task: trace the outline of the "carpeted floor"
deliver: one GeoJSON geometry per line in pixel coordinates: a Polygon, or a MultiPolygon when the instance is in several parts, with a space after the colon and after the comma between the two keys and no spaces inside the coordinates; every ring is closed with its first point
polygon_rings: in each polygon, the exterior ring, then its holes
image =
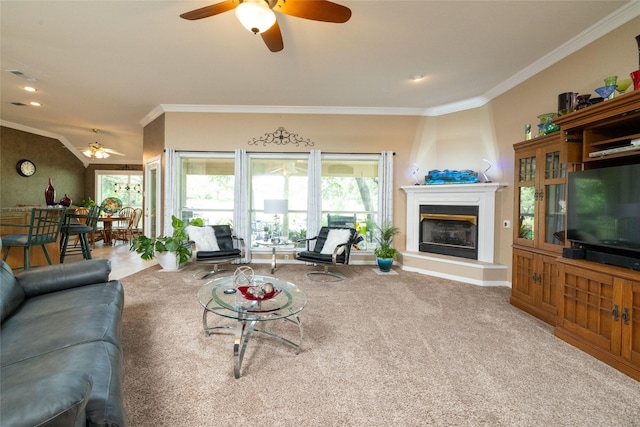
{"type": "MultiPolygon", "coordinates": [[[[205,336],[202,329],[202,310],[195,293],[204,282],[193,278],[197,265],[176,273],[161,272],[157,266],[122,279],[126,290],[123,333],[125,360],[125,400],[131,426],[205,426],[224,425],[289,426],[640,426],[640,383],[554,337],[551,327],[509,305],[509,288],[484,288],[399,270],[396,275],[377,275],[373,266],[350,266],[345,269],[347,281],[328,283],[313,282],[304,275],[313,268],[301,265],[282,265],[274,276],[297,284],[308,295],[308,304],[301,313],[304,329],[303,351],[299,354],[278,342],[257,336],[249,343],[240,380],[233,377],[232,335],[205,336]]],[[[298,330],[283,321],[271,321],[268,326],[295,337],[298,330]]],[[[268,265],[251,265],[257,274],[269,275],[268,265]]],[[[228,319],[210,319],[233,324],[228,319]]]]}

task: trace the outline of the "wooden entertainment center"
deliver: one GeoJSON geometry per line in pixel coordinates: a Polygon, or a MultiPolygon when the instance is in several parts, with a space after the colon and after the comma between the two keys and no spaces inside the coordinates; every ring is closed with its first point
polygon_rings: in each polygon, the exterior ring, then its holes
{"type": "Polygon", "coordinates": [[[640,144],[637,149],[630,141],[640,139],[640,89],[559,117],[553,121],[561,131],[515,144],[515,208],[511,304],[555,326],[555,335],[630,376],[640,381],[640,272],[581,259],[563,259],[563,249],[571,246],[566,237],[566,208],[567,176],[570,171],[640,163],[640,144]]]}

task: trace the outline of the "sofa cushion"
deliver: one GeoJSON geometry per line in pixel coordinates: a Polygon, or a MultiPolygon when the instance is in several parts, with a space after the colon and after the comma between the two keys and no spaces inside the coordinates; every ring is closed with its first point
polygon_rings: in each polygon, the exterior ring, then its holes
{"type": "Polygon", "coordinates": [[[6,427],[39,426],[69,426],[78,427],[86,425],[86,415],[85,410],[92,388],[92,380],[86,373],[69,371],[64,371],[3,388],[3,397],[1,401],[2,426],[6,427]],[[32,402],[32,404],[25,404],[25,402],[32,402]]]}
{"type": "Polygon", "coordinates": [[[26,299],[22,307],[2,324],[2,366],[30,358],[46,352],[53,351],[81,343],[104,340],[119,346],[121,341],[121,329],[122,309],[124,298],[121,282],[114,281],[106,283],[94,284],[26,299]]]}
{"type": "Polygon", "coordinates": [[[22,303],[25,298],[25,294],[23,290],[17,282],[10,267],[4,261],[0,260],[0,324],[22,303]]]}
{"type": "Polygon", "coordinates": [[[109,259],[92,259],[72,263],[56,264],[42,268],[36,268],[24,271],[15,275],[18,282],[25,292],[26,297],[28,298],[70,288],[81,287],[88,284],[107,282],[111,271],[111,265],[109,259]]]}
{"type": "MultiPolygon", "coordinates": [[[[85,410],[89,426],[126,426],[127,422],[124,407],[122,385],[122,353],[119,348],[108,342],[100,342],[96,341],[77,345],[39,355],[35,357],[2,367],[1,385],[2,389],[2,400],[6,399],[5,390],[15,385],[40,378],[55,372],[73,371],[86,373],[93,381],[91,393],[85,410]]],[[[21,403],[29,408],[38,406],[35,393],[27,402],[21,403]]]]}

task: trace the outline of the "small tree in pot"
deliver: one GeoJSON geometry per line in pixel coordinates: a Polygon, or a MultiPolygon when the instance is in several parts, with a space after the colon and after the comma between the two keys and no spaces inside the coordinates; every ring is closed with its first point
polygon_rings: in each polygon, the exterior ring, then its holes
{"type": "Polygon", "coordinates": [[[378,247],[374,249],[374,253],[377,258],[377,262],[380,270],[384,272],[390,271],[393,261],[397,259],[398,251],[391,246],[393,241],[394,236],[400,232],[398,228],[389,223],[384,223],[386,224],[376,226],[379,230],[379,235],[375,237],[375,238],[379,245],[378,247]]]}
{"type": "Polygon", "coordinates": [[[160,263],[165,270],[177,270],[192,257],[191,244],[188,240],[184,221],[172,215],[172,222],[173,232],[171,236],[159,236],[153,239],[143,235],[138,237],[133,240],[130,250],[139,254],[143,260],[151,260],[160,254],[171,253],[175,259],[172,258],[169,264],[160,263]]]}

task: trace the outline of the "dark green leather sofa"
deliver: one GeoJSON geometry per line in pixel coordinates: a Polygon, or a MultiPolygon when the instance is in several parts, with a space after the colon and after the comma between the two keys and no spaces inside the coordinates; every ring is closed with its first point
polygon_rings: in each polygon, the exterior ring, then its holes
{"type": "Polygon", "coordinates": [[[108,281],[111,268],[109,260],[97,259],[37,268],[14,275],[7,264],[0,260],[1,335],[0,362],[0,426],[105,426],[122,427],[127,425],[122,393],[123,361],[121,337],[124,290],[120,281],[108,281]]]}

